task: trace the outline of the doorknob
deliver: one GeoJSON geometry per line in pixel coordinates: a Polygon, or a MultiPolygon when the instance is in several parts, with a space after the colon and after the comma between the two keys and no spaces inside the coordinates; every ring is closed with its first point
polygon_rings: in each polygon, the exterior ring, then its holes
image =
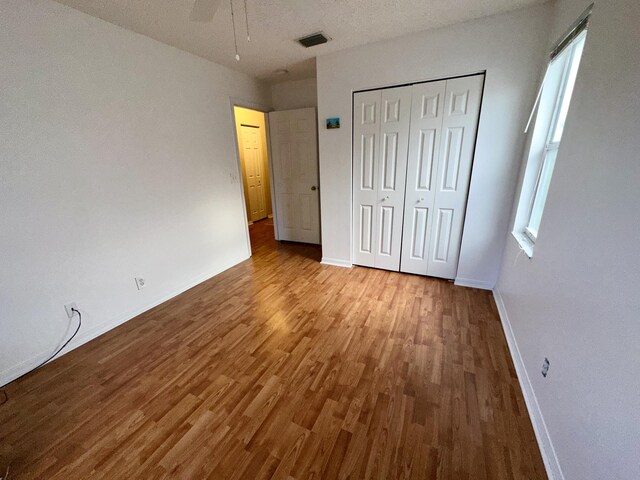
{"type": "Polygon", "coordinates": [[[317,189],[317,187],[316,186],[312,186],[311,189],[312,191],[316,191],[317,189]]]}
{"type": "Polygon", "coordinates": [[[420,198],[417,203],[420,203],[424,201],[424,198],[420,198]]]}
{"type": "Polygon", "coordinates": [[[385,201],[389,199],[389,196],[387,196],[385,197],[380,201],[385,201]]]}

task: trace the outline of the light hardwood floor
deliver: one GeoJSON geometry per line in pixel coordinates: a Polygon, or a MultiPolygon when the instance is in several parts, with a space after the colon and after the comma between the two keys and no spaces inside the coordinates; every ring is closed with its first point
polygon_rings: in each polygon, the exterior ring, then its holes
{"type": "Polygon", "coordinates": [[[344,268],[320,265],[320,247],[275,243],[267,221],[251,226],[254,257],[96,339],[5,388],[10,398],[0,409],[0,477],[10,463],[10,479],[116,479],[335,479],[339,478],[488,480],[547,478],[490,291],[460,288],[445,281],[364,268],[344,268]]]}

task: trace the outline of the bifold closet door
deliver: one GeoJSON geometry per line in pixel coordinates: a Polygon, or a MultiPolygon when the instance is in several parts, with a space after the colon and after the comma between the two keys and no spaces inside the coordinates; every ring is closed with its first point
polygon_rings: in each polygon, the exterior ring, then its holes
{"type": "Polygon", "coordinates": [[[401,272],[426,275],[427,273],[429,250],[432,228],[433,211],[435,203],[436,173],[439,156],[445,96],[446,80],[412,85],[412,96],[411,126],[406,186],[401,265],[401,272]]]}
{"type": "Polygon", "coordinates": [[[456,274],[477,130],[484,76],[478,75],[413,86],[412,115],[408,167],[406,202],[401,271],[450,279],[455,278],[456,274]]]}
{"type": "Polygon", "coordinates": [[[411,87],[401,87],[368,92],[355,93],[354,98],[353,224],[354,252],[354,263],[383,269],[398,271],[400,266],[401,245],[411,101],[411,87]]]}

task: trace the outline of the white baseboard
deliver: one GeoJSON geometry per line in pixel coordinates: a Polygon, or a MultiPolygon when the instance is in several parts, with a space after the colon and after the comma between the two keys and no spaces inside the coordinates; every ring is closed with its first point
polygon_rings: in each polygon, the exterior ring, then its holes
{"type": "MultiPolygon", "coordinates": [[[[129,312],[114,319],[92,327],[88,330],[80,330],[77,337],[55,358],[58,358],[124,323],[153,308],[173,298],[207,280],[236,265],[237,263],[222,268],[221,270],[205,274],[177,290],[154,301],[145,307],[129,312]]],[[[38,365],[54,352],[57,347],[52,347],[50,351],[42,352],[31,358],[14,365],[0,372],[0,388],[25,374],[38,365]]],[[[247,259],[243,259],[239,263],[247,259]]]]}
{"type": "Polygon", "coordinates": [[[492,290],[495,285],[493,283],[485,281],[476,280],[457,277],[454,282],[455,285],[459,286],[489,290],[492,290]]]}
{"type": "Polygon", "coordinates": [[[505,306],[501,296],[498,290],[494,288],[493,293],[507,342],[523,394],[528,411],[542,456],[547,474],[550,480],[564,480],[563,474],[536,397],[530,379],[526,370],[514,335],[511,326],[505,306]]]}
{"type": "Polygon", "coordinates": [[[352,267],[352,263],[351,262],[338,259],[323,257],[322,258],[321,263],[323,264],[342,267],[350,268],[352,267]]]}

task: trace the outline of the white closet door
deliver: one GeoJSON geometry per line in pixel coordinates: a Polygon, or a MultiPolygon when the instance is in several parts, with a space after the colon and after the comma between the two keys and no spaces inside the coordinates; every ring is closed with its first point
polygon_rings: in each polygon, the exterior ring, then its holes
{"type": "Polygon", "coordinates": [[[427,275],[432,218],[435,201],[435,190],[444,107],[446,80],[413,85],[412,92],[411,125],[407,171],[401,264],[401,271],[416,274],[427,275]]]}
{"type": "Polygon", "coordinates": [[[274,191],[279,240],[284,240],[320,244],[320,233],[318,181],[317,116],[314,108],[269,112],[274,191]]]}
{"type": "Polygon", "coordinates": [[[431,236],[427,275],[451,279],[455,278],[456,274],[470,178],[474,152],[484,76],[478,75],[449,80],[446,81],[446,86],[442,129],[435,187],[435,201],[431,223],[431,236]]]}
{"type": "Polygon", "coordinates": [[[368,92],[361,92],[354,95],[353,181],[353,260],[355,264],[374,267],[377,238],[375,231],[378,195],[377,190],[379,136],[380,124],[380,112],[381,90],[368,92]]]}
{"type": "Polygon", "coordinates": [[[375,267],[388,270],[399,271],[400,263],[407,161],[411,105],[411,86],[382,90],[379,147],[380,156],[378,181],[377,232],[375,267]]]}
{"type": "Polygon", "coordinates": [[[367,92],[356,93],[354,97],[354,138],[353,205],[354,245],[353,260],[356,264],[390,270],[399,271],[400,262],[406,169],[411,101],[411,86],[367,92]]]}
{"type": "Polygon", "coordinates": [[[241,135],[243,155],[242,156],[248,192],[248,203],[250,220],[253,222],[267,217],[266,202],[266,198],[264,186],[263,170],[264,158],[262,150],[262,145],[260,137],[260,127],[241,125],[241,135]]]}

